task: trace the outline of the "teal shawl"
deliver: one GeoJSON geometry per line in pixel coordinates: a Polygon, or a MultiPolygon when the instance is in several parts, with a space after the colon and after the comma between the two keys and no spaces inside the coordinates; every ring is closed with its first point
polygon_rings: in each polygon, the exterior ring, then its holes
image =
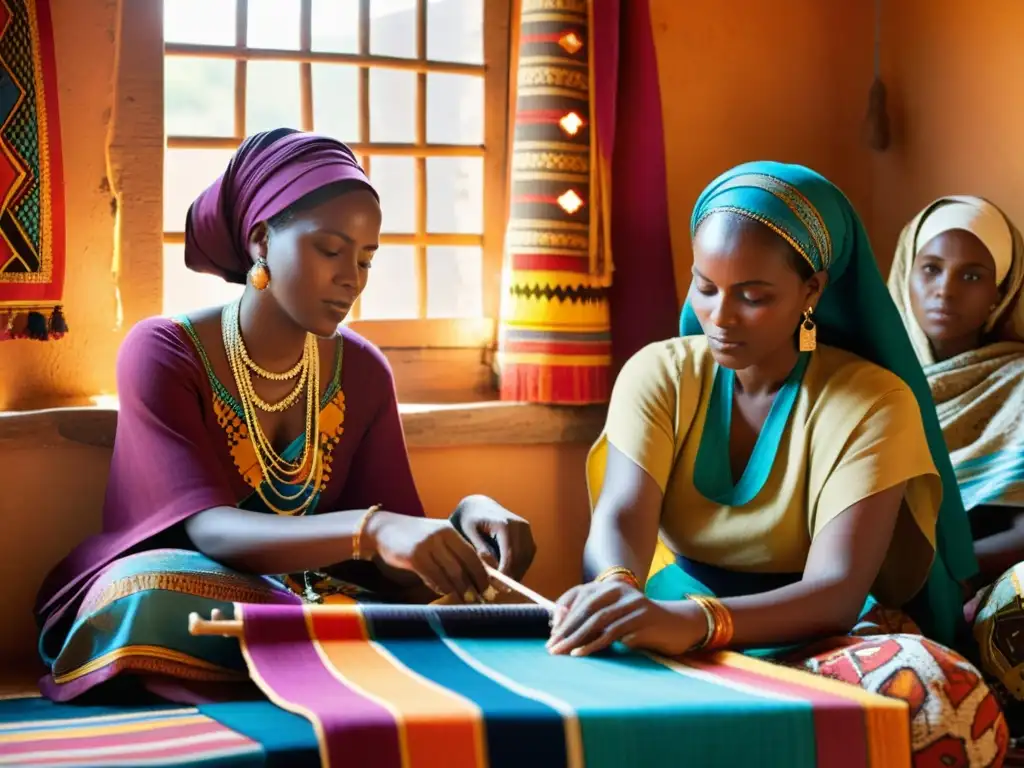
{"type": "MultiPolygon", "coordinates": [[[[739,165],[714,180],[698,198],[691,220],[691,237],[708,214],[724,209],[759,220],[789,242],[817,271],[826,270],[830,281],[814,313],[820,343],[845,349],[896,374],[908,385],[918,400],[931,453],[942,479],[943,499],[938,516],[935,560],[926,586],[915,600],[914,617],[927,635],[943,643],[952,645],[962,624],[963,584],[978,572],[970,529],[928,384],[901,319],[877,265],[865,230],[856,211],[841,191],[824,177],[803,166],[764,161],[739,165]]],[[[699,335],[703,332],[687,299],[680,318],[680,335],[699,335]]],[[[793,404],[793,397],[777,403],[766,427],[784,428],[793,404]]],[[[731,402],[721,401],[722,417],[709,421],[726,441],[731,402]]],[[[765,478],[775,457],[778,440],[757,441],[764,444],[765,478]]]]}

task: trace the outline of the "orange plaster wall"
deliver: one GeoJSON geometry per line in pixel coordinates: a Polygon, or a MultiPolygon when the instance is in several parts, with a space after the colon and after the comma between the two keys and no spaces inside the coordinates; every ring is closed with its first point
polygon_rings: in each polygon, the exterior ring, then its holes
{"type": "Polygon", "coordinates": [[[860,146],[859,137],[872,75],[871,4],[821,2],[817,0],[750,0],[727,4],[651,0],[652,22],[663,100],[673,247],[680,304],[687,291],[691,261],[689,219],[697,197],[709,181],[736,164],[753,160],[775,160],[809,165],[837,183],[864,214],[871,211],[872,187],[868,152],[860,146]]]}
{"type": "Polygon", "coordinates": [[[903,0],[884,4],[883,74],[890,91],[895,142],[891,151],[873,158],[873,236],[880,265],[887,271],[900,230],[913,215],[931,200],[946,194],[974,194],[986,197],[1003,208],[1019,227],[1024,223],[1024,90],[1020,85],[1024,72],[1019,31],[1024,27],[1024,5],[1014,0],[988,0],[982,3],[963,3],[956,0],[903,0]]]}

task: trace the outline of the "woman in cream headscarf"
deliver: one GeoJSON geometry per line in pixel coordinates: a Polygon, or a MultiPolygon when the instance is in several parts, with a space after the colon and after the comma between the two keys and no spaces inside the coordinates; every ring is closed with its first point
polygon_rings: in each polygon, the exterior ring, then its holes
{"type": "Polygon", "coordinates": [[[1024,507],[1024,302],[1018,301],[1024,279],[1021,234],[998,208],[982,198],[961,196],[940,198],[921,211],[902,231],[889,279],[889,287],[929,381],[964,503],[971,514],[976,540],[975,548],[982,574],[990,580],[1024,558],[1024,517],[1007,508],[1024,507]]]}

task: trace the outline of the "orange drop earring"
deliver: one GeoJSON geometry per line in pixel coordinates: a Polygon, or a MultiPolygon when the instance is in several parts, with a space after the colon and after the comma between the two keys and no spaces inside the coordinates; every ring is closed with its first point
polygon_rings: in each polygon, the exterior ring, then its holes
{"type": "Polygon", "coordinates": [[[264,291],[269,285],[271,279],[269,269],[266,260],[260,257],[255,262],[249,272],[249,282],[257,291],[264,291]]]}

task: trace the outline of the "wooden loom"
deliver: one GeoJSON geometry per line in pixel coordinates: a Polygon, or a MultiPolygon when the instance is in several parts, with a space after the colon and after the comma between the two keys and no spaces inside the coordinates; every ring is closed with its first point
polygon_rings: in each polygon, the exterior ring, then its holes
{"type": "MultiPolygon", "coordinates": [[[[219,610],[214,610],[208,620],[193,612],[189,614],[189,633],[195,636],[207,635],[233,637],[239,638],[243,636],[243,624],[242,620],[222,618],[219,610]]],[[[493,568],[485,565],[488,573],[492,578],[514,592],[545,608],[550,613],[554,613],[556,608],[555,603],[508,576],[493,568]]],[[[434,604],[444,604],[449,603],[449,598],[442,598],[434,604]]]]}

